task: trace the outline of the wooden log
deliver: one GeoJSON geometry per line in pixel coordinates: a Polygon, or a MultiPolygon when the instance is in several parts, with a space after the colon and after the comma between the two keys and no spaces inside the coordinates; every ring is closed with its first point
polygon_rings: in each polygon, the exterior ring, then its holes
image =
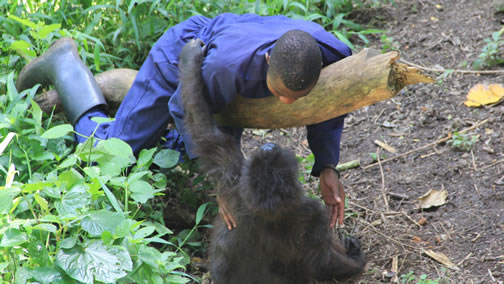
{"type": "MultiPolygon", "coordinates": [[[[423,74],[416,68],[397,62],[400,53],[394,51],[384,54],[369,49],[365,49],[360,52],[330,65],[324,68],[316,85],[309,95],[299,99],[292,104],[282,104],[274,97],[253,99],[237,96],[221,113],[216,115],[216,119],[219,125],[247,128],[262,128],[266,129],[296,127],[319,123],[353,111],[365,106],[394,97],[407,85],[421,83],[430,83],[434,82],[431,78],[423,74]]],[[[95,77],[107,100],[113,109],[118,106],[126,94],[136,75],[136,71],[129,69],[116,69],[99,74],[95,77]]],[[[41,96],[52,103],[40,107],[45,111],[51,111],[55,101],[56,92],[50,91],[41,96]]]]}

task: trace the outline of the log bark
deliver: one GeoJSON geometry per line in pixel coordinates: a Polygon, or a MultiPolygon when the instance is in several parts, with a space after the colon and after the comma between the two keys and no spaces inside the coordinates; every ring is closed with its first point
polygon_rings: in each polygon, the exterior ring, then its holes
{"type": "MultiPolygon", "coordinates": [[[[283,128],[303,126],[322,122],[353,111],[358,109],[393,97],[407,85],[421,83],[430,83],[434,82],[431,78],[423,74],[416,68],[397,62],[400,53],[394,51],[384,54],[369,49],[365,49],[360,52],[330,65],[324,68],[316,85],[309,95],[299,99],[292,104],[282,104],[274,97],[253,99],[237,96],[221,113],[216,115],[216,119],[219,125],[247,128],[283,128]]],[[[136,75],[136,71],[129,69],[116,69],[99,74],[95,77],[112,109],[117,108],[129,89],[136,75]]],[[[52,90],[41,95],[37,99],[43,110],[50,112],[58,101],[56,92],[52,90]]]]}

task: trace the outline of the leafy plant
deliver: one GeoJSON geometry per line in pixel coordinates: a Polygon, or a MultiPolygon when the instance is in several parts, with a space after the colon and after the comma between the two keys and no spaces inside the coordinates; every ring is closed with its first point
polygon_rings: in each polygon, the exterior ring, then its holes
{"type": "Polygon", "coordinates": [[[452,146],[454,149],[462,151],[470,151],[472,148],[473,144],[477,142],[479,139],[479,135],[474,135],[462,134],[458,132],[453,132],[451,140],[448,141],[448,144],[452,146]]]}
{"type": "Polygon", "coordinates": [[[504,63],[504,54],[502,53],[502,49],[504,46],[504,39],[502,36],[504,32],[504,26],[501,30],[494,32],[490,38],[485,38],[484,41],[486,44],[482,49],[479,55],[477,60],[472,64],[475,69],[481,69],[482,67],[499,65],[504,63]]]}
{"type": "Polygon", "coordinates": [[[419,284],[448,284],[449,282],[448,280],[444,278],[434,279],[428,279],[428,276],[425,274],[420,275],[417,280],[417,278],[413,271],[408,272],[410,273],[404,274],[400,276],[401,280],[400,280],[402,284],[408,284],[412,283],[419,284]]]}

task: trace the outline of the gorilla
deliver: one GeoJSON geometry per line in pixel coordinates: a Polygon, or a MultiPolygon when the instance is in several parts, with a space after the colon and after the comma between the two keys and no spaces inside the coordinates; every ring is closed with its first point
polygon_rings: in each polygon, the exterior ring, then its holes
{"type": "Polygon", "coordinates": [[[201,170],[206,173],[216,188],[219,200],[223,202],[236,220],[238,226],[230,231],[221,217],[216,217],[210,242],[209,255],[209,269],[214,283],[221,284],[249,283],[304,284],[314,280],[319,281],[344,280],[361,274],[366,264],[366,258],[357,239],[348,237],[341,240],[329,229],[327,212],[320,202],[306,197],[302,188],[298,181],[298,167],[295,155],[277,145],[269,143],[263,146],[247,159],[243,155],[238,141],[216,125],[207,101],[207,92],[201,73],[201,66],[203,59],[202,41],[193,39],[186,44],[180,54],[179,67],[183,107],[185,108],[184,126],[192,138],[193,151],[198,157],[201,170]]]}

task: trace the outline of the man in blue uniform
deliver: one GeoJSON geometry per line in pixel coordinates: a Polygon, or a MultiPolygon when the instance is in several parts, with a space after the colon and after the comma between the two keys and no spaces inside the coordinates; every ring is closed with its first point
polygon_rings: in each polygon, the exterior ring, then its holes
{"type": "MultiPolygon", "coordinates": [[[[202,74],[208,90],[210,104],[214,112],[219,112],[237,95],[252,98],[275,96],[282,102],[288,104],[309,93],[319,76],[321,68],[352,54],[350,49],[317,24],[300,20],[293,20],[283,16],[273,16],[263,17],[253,14],[238,15],[226,13],[212,19],[201,16],[194,16],[168,30],[154,45],[139,71],[133,84],[118,110],[113,122],[101,124],[94,135],[102,139],[116,137],[130,144],[136,155],[141,149],[154,147],[165,136],[165,147],[187,152],[192,159],[191,140],[183,126],[183,115],[178,78],[178,56],[182,48],[190,39],[199,38],[205,46],[205,57],[202,67],[202,74]],[[295,63],[312,62],[314,57],[318,60],[316,66],[295,67],[295,63]],[[166,127],[169,121],[175,121],[176,129],[167,132],[166,127]],[[274,49],[282,36],[283,48],[274,49]],[[316,47],[309,52],[310,44],[316,47]],[[286,61],[291,64],[282,67],[286,61]]],[[[70,39],[60,39],[42,56],[34,60],[21,71],[16,86],[20,91],[39,83],[51,83],[55,85],[68,118],[75,126],[75,130],[85,136],[76,136],[77,142],[82,142],[97,128],[91,117],[106,117],[106,103],[90,71],[79,58],[74,42],[70,39]]],[[[330,223],[333,227],[336,222],[342,223],[345,197],[338,173],[334,169],[339,159],[339,149],[344,117],[340,117],[321,123],[307,126],[308,143],[316,159],[311,174],[319,177],[322,196],[330,211],[330,223]]],[[[237,224],[227,211],[224,204],[220,204],[221,212],[230,229],[237,224]]],[[[243,129],[231,129],[238,139],[243,129]]]]}

